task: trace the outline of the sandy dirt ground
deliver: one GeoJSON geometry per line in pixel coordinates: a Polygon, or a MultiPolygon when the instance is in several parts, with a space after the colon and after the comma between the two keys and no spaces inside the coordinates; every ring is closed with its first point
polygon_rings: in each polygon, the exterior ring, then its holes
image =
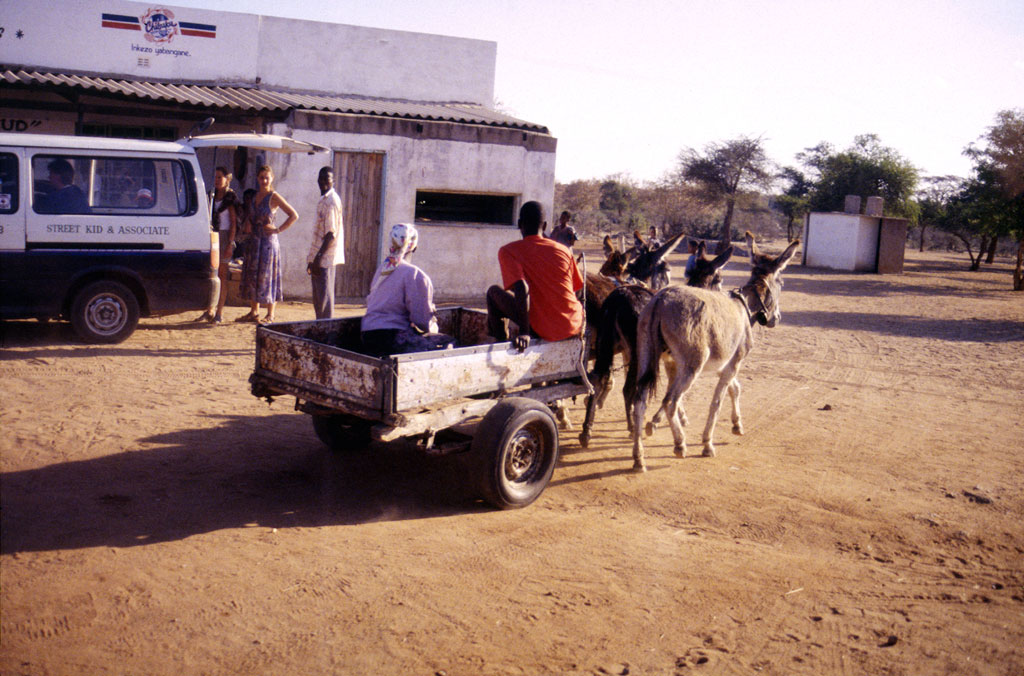
{"type": "MultiPolygon", "coordinates": [[[[5,674],[411,674],[438,675],[557,674],[1023,674],[1024,664],[1024,295],[1011,292],[1010,260],[970,274],[961,255],[908,252],[905,275],[879,276],[790,267],[785,274],[781,326],[757,331],[758,344],[742,372],[745,437],[732,436],[727,414],[719,417],[716,458],[698,457],[713,377],[704,374],[687,397],[689,458],[675,458],[668,428],[647,439],[648,474],[635,474],[618,391],[600,413],[590,449],[581,449],[574,432],[561,432],[562,456],[550,486],[536,503],[523,510],[492,511],[466,491],[457,458],[429,458],[404,445],[374,446],[342,458],[325,451],[292,400],[258,401],[247,390],[253,355],[253,325],[195,326],[183,316],[144,320],[128,342],[100,347],[77,343],[66,324],[7,321],[0,350],[0,673],[5,674]]],[[[748,264],[731,261],[725,275],[727,289],[743,284],[748,264]]],[[[309,304],[286,303],[278,319],[311,319],[309,304]]],[[[570,409],[578,430],[584,403],[581,397],[570,409]]],[[[672,257],[677,279],[684,258],[672,257]]]]}

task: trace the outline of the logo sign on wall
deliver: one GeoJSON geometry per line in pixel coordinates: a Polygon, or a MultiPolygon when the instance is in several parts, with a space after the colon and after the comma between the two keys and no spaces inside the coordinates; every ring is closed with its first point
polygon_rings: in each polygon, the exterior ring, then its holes
{"type": "Polygon", "coordinates": [[[177,35],[193,37],[216,38],[216,26],[176,20],[173,11],[163,8],[150,8],[147,13],[139,17],[107,13],[102,13],[102,27],[107,28],[140,31],[144,31],[146,40],[155,43],[170,43],[177,35]]]}
{"type": "Polygon", "coordinates": [[[162,43],[172,41],[174,37],[179,31],[178,23],[174,19],[174,14],[170,10],[162,9],[150,9],[144,16],[140,17],[140,23],[144,28],[146,41],[162,43]]]}

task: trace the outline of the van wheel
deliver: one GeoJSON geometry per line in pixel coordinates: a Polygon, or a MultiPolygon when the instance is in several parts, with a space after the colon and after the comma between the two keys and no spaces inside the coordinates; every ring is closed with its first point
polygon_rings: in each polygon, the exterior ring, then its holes
{"type": "Polygon", "coordinates": [[[98,281],[89,284],[79,291],[72,304],[71,321],[75,331],[84,341],[92,343],[120,343],[133,333],[138,323],[140,311],[138,302],[134,294],[123,284],[113,281],[98,281]]]}

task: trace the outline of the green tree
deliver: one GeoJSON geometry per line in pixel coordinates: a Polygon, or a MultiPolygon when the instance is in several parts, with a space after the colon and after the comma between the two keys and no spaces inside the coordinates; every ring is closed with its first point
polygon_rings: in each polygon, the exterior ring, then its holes
{"type": "Polygon", "coordinates": [[[842,211],[846,195],[855,195],[863,197],[880,196],[884,202],[884,212],[889,215],[906,217],[915,220],[917,213],[916,203],[912,199],[918,180],[918,170],[895,150],[882,145],[877,135],[867,134],[855,137],[853,145],[838,153],[831,144],[824,142],[797,155],[798,159],[810,170],[814,187],[810,195],[810,206],[813,211],[842,211]]]}
{"type": "Polygon", "coordinates": [[[737,201],[743,191],[766,189],[773,176],[772,164],[765,153],[761,138],[740,137],[732,140],[708,144],[702,152],[691,148],[683,149],[678,156],[678,174],[682,181],[699,186],[706,202],[720,206],[724,203],[725,212],[719,237],[725,243],[731,241],[731,228],[737,201]]]}
{"type": "Polygon", "coordinates": [[[978,226],[991,237],[990,253],[994,255],[996,241],[1003,236],[1012,236],[1017,239],[1018,247],[1013,286],[1014,290],[1024,290],[1024,109],[1011,109],[998,112],[994,123],[981,138],[982,145],[970,145],[964,152],[975,161],[976,179],[985,189],[978,192],[984,197],[982,205],[988,208],[978,226]]]}
{"type": "Polygon", "coordinates": [[[930,176],[923,179],[924,186],[917,191],[916,198],[920,212],[918,217],[919,237],[919,251],[924,251],[926,230],[929,226],[942,228],[948,215],[948,209],[951,199],[963,189],[964,179],[951,175],[945,176],[930,176]]]}
{"type": "Polygon", "coordinates": [[[798,169],[793,167],[784,167],[777,177],[782,182],[782,193],[775,196],[774,200],[776,209],[786,218],[786,226],[787,238],[790,242],[795,238],[795,225],[797,220],[802,219],[810,210],[810,195],[813,185],[806,175],[798,169]]]}
{"type": "Polygon", "coordinates": [[[955,236],[963,243],[970,260],[969,270],[974,271],[979,270],[984,253],[986,237],[983,233],[986,221],[992,210],[990,199],[992,195],[988,185],[976,177],[963,181],[959,190],[943,205],[928,205],[936,216],[935,225],[955,236]],[[977,237],[980,241],[976,256],[974,250],[977,237]]]}
{"type": "Polygon", "coordinates": [[[614,175],[606,178],[600,185],[600,207],[611,219],[616,224],[624,224],[629,222],[629,216],[636,206],[636,202],[634,186],[630,180],[622,175],[614,175]]]}
{"type": "Polygon", "coordinates": [[[977,160],[985,161],[990,164],[1002,189],[1009,198],[1024,193],[1024,108],[999,111],[996,117],[996,123],[981,137],[985,144],[981,147],[971,144],[964,153],[977,160]]]}
{"type": "MultiPolygon", "coordinates": [[[[975,271],[980,268],[989,243],[1001,234],[1011,234],[1020,239],[1024,215],[1024,193],[1014,198],[1007,198],[995,172],[990,164],[982,163],[975,166],[975,175],[963,182],[960,188],[944,205],[928,203],[922,205],[927,213],[936,215],[934,224],[955,236],[965,245],[970,261],[970,270],[975,271]]],[[[1021,279],[1019,266],[1014,275],[1014,290],[1020,290],[1021,279]]],[[[1021,259],[1019,243],[1018,248],[1018,267],[1021,259]]]]}

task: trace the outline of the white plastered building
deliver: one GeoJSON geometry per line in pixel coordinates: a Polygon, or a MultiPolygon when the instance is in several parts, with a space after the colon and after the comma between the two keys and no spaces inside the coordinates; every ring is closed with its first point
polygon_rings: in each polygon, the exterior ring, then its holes
{"type": "Polygon", "coordinates": [[[515,219],[521,203],[534,199],[552,209],[556,142],[546,128],[492,109],[497,46],[494,42],[310,21],[113,0],[76,0],[61,4],[59,13],[44,3],[4,3],[4,38],[0,43],[0,124],[3,131],[171,139],[186,136],[196,123],[212,115],[217,121],[208,133],[251,131],[284,135],[330,148],[330,153],[286,155],[204,150],[203,169],[210,184],[214,166],[225,165],[235,173],[236,189],[255,186],[255,168],[266,162],[276,171],[275,187],[301,214],[297,225],[281,235],[285,298],[309,298],[310,290],[305,268],[317,199],[316,175],[322,166],[332,166],[345,212],[346,263],[337,270],[338,299],[364,297],[392,223],[413,222],[421,229],[420,248],[413,260],[432,277],[439,300],[482,303],[485,287],[500,280],[495,254],[500,245],[518,238],[515,219]]]}

